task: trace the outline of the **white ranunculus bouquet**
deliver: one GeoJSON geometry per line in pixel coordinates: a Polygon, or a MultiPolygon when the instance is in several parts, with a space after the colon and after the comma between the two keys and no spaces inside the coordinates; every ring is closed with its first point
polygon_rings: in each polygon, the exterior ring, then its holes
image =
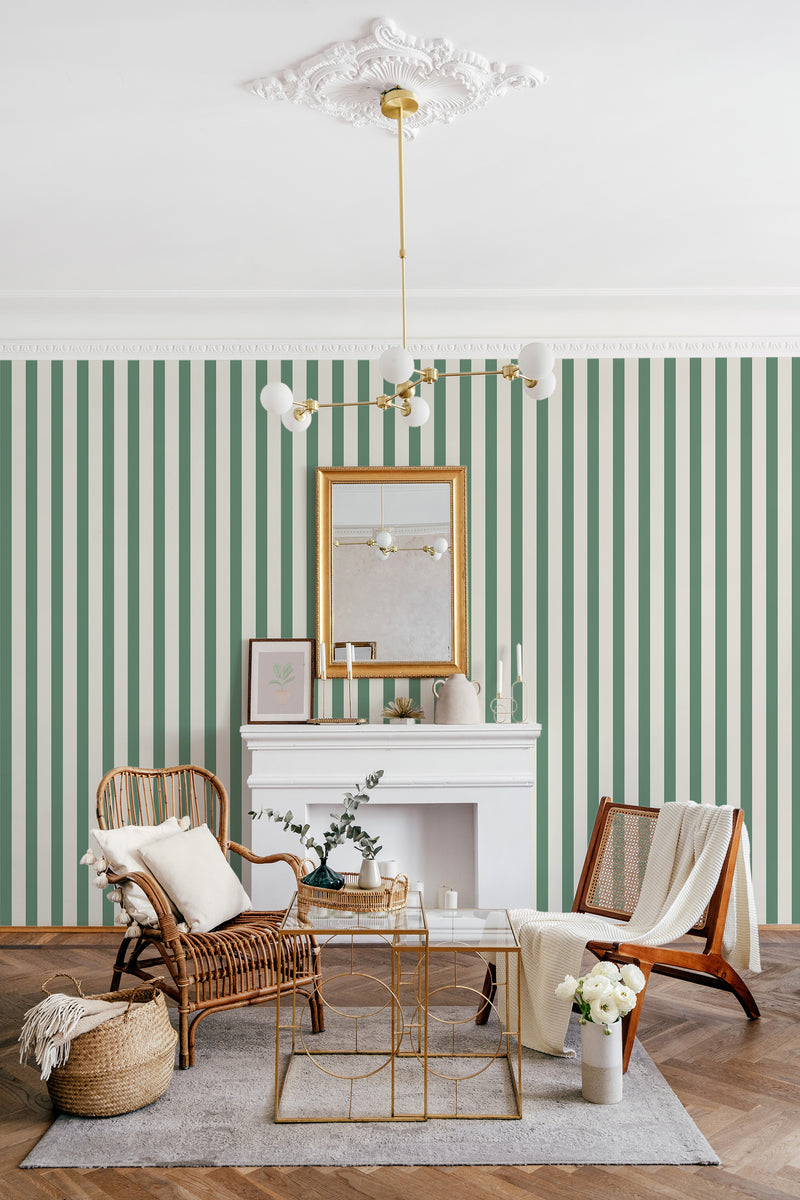
{"type": "Polygon", "coordinates": [[[634,964],[624,964],[621,968],[609,960],[596,963],[590,972],[578,979],[568,974],[555,990],[555,995],[560,999],[576,1003],[580,1010],[580,1024],[590,1022],[606,1026],[605,1033],[610,1033],[608,1026],[625,1016],[635,1007],[637,995],[644,988],[646,980],[640,968],[634,964]]]}

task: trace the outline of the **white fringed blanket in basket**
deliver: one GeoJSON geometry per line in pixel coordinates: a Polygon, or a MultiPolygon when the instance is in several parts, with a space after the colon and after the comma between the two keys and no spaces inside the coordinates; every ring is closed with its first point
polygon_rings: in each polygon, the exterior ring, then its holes
{"type": "MultiPolygon", "coordinates": [[[[87,997],[83,995],[80,982],[67,975],[75,983],[79,996],[52,995],[27,1013],[21,1036],[21,1062],[30,1051],[42,1069],[53,1104],[64,1112],[93,1117],[117,1115],[143,1107],[165,1093],[172,1075],[177,1034],[170,1023],[165,1000],[155,981],[132,989],[87,997]]],[[[47,979],[41,989],[47,992],[47,979]]]]}

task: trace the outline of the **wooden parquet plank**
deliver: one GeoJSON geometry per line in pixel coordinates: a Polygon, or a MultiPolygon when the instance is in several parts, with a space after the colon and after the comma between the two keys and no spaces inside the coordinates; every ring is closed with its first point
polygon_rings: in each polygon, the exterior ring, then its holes
{"type": "MultiPolygon", "coordinates": [[[[764,1016],[760,1022],[747,1022],[733,998],[660,977],[651,981],[640,1025],[640,1038],[722,1159],[722,1167],[502,1166],[485,1167],[249,1168],[99,1169],[21,1171],[18,1164],[48,1126],[52,1113],[46,1089],[35,1071],[18,1063],[17,1037],[23,1012],[41,998],[40,984],[51,971],[65,970],[81,979],[87,994],[108,990],[117,932],[85,933],[0,931],[0,1108],[5,1118],[0,1130],[0,1200],[273,1200],[563,1200],[564,1196],[583,1194],[597,1200],[792,1200],[800,1197],[800,1021],[800,932],[768,931],[762,934],[763,973],[752,984],[764,1016]]],[[[342,1002],[369,999],[362,984],[343,985],[342,1002]]],[[[381,966],[382,955],[377,949],[366,954],[364,970],[381,966]]],[[[446,982],[444,963],[432,973],[433,986],[446,982]]],[[[480,987],[482,972],[478,966],[463,981],[480,987]]],[[[329,971],[342,970],[331,957],[329,971]]]]}

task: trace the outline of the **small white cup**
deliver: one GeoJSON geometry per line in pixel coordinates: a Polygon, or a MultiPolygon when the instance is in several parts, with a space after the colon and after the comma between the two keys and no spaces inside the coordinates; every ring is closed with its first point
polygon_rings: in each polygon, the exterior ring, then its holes
{"type": "Polygon", "coordinates": [[[385,878],[395,879],[399,872],[399,868],[396,860],[382,860],[378,862],[378,868],[381,876],[385,878]]]}

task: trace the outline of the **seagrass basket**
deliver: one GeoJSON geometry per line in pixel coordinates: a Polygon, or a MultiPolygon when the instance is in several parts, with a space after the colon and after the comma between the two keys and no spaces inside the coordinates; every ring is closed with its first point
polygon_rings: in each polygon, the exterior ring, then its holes
{"type": "Polygon", "coordinates": [[[343,872],[346,886],[336,890],[305,885],[301,880],[298,884],[298,916],[304,921],[310,906],[354,912],[358,915],[363,914],[395,912],[406,906],[409,880],[406,875],[400,874],[394,878],[382,877],[382,887],[374,889],[362,889],[358,887],[358,873],[343,872]]]}
{"type": "Polygon", "coordinates": [[[148,983],[132,989],[95,995],[92,999],[129,1002],[126,1011],[74,1039],[71,1043],[69,1057],[65,1065],[52,1069],[47,1085],[53,1105],[63,1112],[79,1116],[100,1117],[119,1115],[139,1109],[159,1099],[168,1088],[174,1067],[175,1047],[178,1036],[170,1021],[164,996],[157,985],[148,983]]]}

